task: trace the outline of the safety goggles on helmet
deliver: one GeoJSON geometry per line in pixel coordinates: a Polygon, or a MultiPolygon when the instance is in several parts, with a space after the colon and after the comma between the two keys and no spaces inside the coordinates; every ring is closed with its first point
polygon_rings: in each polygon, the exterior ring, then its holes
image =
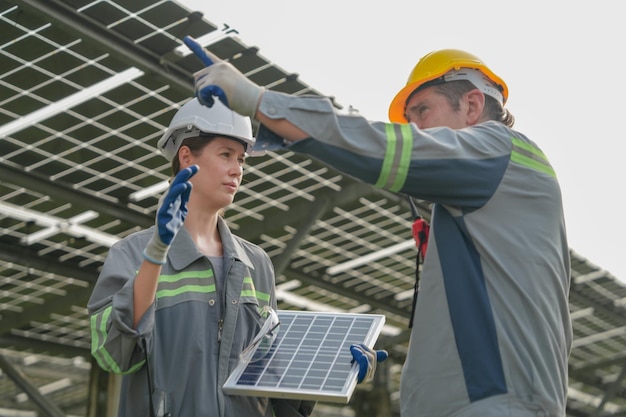
{"type": "Polygon", "coordinates": [[[261,317],[264,322],[259,331],[251,342],[240,354],[240,360],[246,363],[253,363],[266,357],[271,353],[271,349],[278,334],[280,322],[278,315],[271,307],[265,306],[260,311],[261,317]]]}

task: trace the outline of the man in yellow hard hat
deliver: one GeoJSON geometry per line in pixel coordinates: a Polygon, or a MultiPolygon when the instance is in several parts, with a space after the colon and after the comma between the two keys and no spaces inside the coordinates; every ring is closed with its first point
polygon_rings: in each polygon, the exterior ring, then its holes
{"type": "MultiPolygon", "coordinates": [[[[392,101],[389,110],[389,119],[393,122],[403,123],[410,122],[406,113],[409,102],[416,93],[432,86],[445,84],[454,81],[465,80],[471,82],[471,87],[479,89],[485,96],[485,109],[492,119],[501,121],[512,128],[514,119],[504,107],[508,96],[508,88],[504,81],[483,64],[479,58],[469,53],[454,49],[445,49],[432,52],[424,56],[414,68],[410,75],[406,86],[400,90],[392,101]]],[[[421,128],[429,127],[420,125],[417,120],[412,120],[421,128]]]]}
{"type": "MultiPolygon", "coordinates": [[[[308,154],[352,176],[385,189],[433,202],[428,252],[424,262],[408,354],[403,368],[400,399],[402,417],[481,416],[554,417],[566,415],[567,363],[573,337],[568,306],[570,263],[560,189],[554,170],[540,148],[525,135],[512,129],[514,117],[503,108],[508,97],[508,86],[477,57],[461,50],[447,49],[429,53],[418,62],[405,85],[393,99],[388,113],[392,123],[371,122],[358,115],[339,115],[328,98],[308,96],[299,97],[266,90],[250,82],[230,64],[208,54],[214,63],[196,74],[196,95],[207,106],[217,97],[238,113],[257,118],[262,125],[256,143],[286,146],[291,151],[308,154]]],[[[358,355],[368,355],[362,366],[375,368],[375,353],[369,349],[358,355]]]]}

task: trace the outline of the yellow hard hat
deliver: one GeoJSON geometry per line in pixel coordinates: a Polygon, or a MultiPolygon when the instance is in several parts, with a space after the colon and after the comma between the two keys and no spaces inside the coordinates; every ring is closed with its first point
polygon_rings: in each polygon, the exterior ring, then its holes
{"type": "Polygon", "coordinates": [[[508,97],[508,88],[505,82],[495,74],[476,56],[461,50],[453,49],[444,49],[429,53],[420,59],[413,69],[408,79],[406,86],[399,91],[391,102],[389,109],[389,118],[391,122],[406,123],[405,112],[407,101],[415,90],[426,83],[437,79],[451,72],[459,73],[461,69],[477,70],[498,88],[490,92],[488,88],[477,84],[472,77],[464,73],[449,79],[442,79],[442,83],[454,79],[470,79],[483,93],[495,96],[504,105],[508,97]]]}

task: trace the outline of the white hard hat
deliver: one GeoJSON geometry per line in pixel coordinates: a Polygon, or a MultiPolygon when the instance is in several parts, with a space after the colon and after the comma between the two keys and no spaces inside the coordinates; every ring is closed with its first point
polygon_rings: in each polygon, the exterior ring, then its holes
{"type": "Polygon", "coordinates": [[[196,97],[182,106],[173,117],[168,128],[158,142],[157,147],[170,163],[176,155],[183,140],[190,137],[197,137],[204,133],[213,134],[239,140],[246,147],[246,151],[254,145],[256,139],[252,136],[252,128],[250,118],[239,115],[228,108],[217,99],[211,107],[207,107],[199,103],[196,97]]]}

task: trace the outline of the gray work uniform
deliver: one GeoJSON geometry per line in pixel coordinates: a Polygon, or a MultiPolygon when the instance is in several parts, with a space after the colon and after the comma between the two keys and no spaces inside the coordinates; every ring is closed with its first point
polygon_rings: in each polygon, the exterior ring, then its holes
{"type": "MultiPolygon", "coordinates": [[[[269,91],[262,97],[259,110],[270,118],[287,120],[309,134],[310,138],[287,145],[290,151],[307,154],[353,177],[385,189],[433,202],[429,245],[424,264],[409,348],[402,374],[400,399],[402,417],[565,416],[568,378],[567,363],[572,341],[572,332],[568,306],[570,263],[560,189],[553,169],[540,149],[524,135],[493,120],[459,130],[443,127],[420,130],[416,125],[370,122],[358,115],[338,114],[327,98],[307,96],[297,97],[269,91]]],[[[278,149],[284,141],[263,126],[257,136],[257,148],[278,149]]]]}
{"type": "Polygon", "coordinates": [[[149,416],[149,396],[144,339],[152,378],[154,410],[160,415],[175,417],[236,417],[300,416],[309,414],[314,403],[243,396],[226,396],[222,390],[223,383],[237,364],[240,352],[250,343],[262,324],[259,309],[266,305],[276,308],[274,273],[270,258],[262,249],[232,234],[221,217],[217,223],[223,246],[224,274],[217,273],[208,258],[199,252],[186,229],[182,227],[173,241],[159,279],[155,302],[140,320],[137,329],[133,329],[133,281],[143,260],[143,251],[155,227],[128,236],[111,247],[88,304],[92,336],[92,353],[103,370],[123,375],[119,417],[149,416]],[[216,275],[222,275],[222,282],[216,281],[216,275]]]}

